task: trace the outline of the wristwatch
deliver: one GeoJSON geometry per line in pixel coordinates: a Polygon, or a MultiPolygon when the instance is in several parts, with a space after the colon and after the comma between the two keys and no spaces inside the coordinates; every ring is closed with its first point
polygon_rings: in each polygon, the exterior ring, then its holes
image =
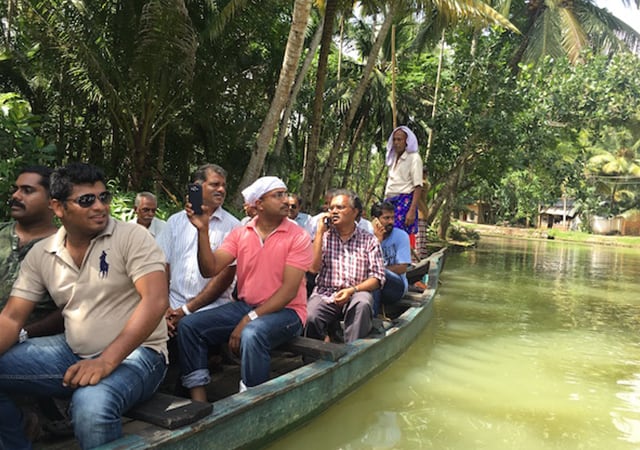
{"type": "Polygon", "coordinates": [[[250,320],[251,321],[255,320],[259,317],[255,310],[252,310],[247,314],[250,320]]]}
{"type": "Polygon", "coordinates": [[[21,343],[22,343],[28,339],[28,334],[27,332],[24,328],[20,330],[18,342],[21,343]]]}

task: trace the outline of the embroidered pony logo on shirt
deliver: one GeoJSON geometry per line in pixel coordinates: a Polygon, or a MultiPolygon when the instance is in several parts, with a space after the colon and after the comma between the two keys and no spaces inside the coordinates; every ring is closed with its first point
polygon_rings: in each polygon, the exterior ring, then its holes
{"type": "Polygon", "coordinates": [[[99,271],[100,278],[106,278],[108,274],[109,269],[109,265],[107,261],[106,260],[107,255],[105,251],[103,250],[101,255],[100,258],[100,273],[99,271]]]}

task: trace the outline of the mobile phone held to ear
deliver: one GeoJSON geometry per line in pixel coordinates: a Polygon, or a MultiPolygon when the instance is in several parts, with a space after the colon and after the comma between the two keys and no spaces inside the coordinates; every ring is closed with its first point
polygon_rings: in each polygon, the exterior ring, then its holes
{"type": "Polygon", "coordinates": [[[188,202],[191,203],[191,207],[194,212],[194,214],[199,215],[203,214],[202,205],[203,201],[202,190],[202,185],[195,183],[190,183],[188,186],[188,202]]]}
{"type": "Polygon", "coordinates": [[[331,221],[330,217],[324,217],[323,219],[325,227],[328,228],[331,226],[331,221]]]}

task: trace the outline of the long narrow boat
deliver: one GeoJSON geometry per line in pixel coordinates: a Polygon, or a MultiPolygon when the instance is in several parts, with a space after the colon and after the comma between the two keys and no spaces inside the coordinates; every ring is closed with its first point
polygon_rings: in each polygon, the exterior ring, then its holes
{"type": "MultiPolygon", "coordinates": [[[[219,449],[254,448],[264,445],[320,413],[385,367],[405,350],[425,328],[431,318],[433,302],[444,261],[444,248],[423,260],[413,271],[414,276],[419,276],[422,268],[428,275],[427,288],[422,292],[410,292],[398,303],[384,312],[392,318],[376,333],[367,338],[348,344],[336,344],[313,341],[317,359],[272,379],[243,393],[236,393],[213,403],[211,413],[190,424],[176,427],[169,424],[169,429],[139,420],[130,420],[125,425],[125,436],[100,448],[113,450],[161,448],[172,449],[219,449]]],[[[167,410],[193,407],[189,400],[174,397],[166,406],[167,410]]],[[[51,449],[71,449],[68,442],[35,447],[51,449]]],[[[297,338],[302,346],[310,341],[306,338],[297,338]]],[[[290,348],[296,350],[295,342],[290,348]]]]}

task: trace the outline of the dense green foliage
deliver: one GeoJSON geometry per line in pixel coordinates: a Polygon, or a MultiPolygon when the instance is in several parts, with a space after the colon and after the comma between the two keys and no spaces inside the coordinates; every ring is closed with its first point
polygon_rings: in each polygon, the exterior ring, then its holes
{"type": "MultiPolygon", "coordinates": [[[[356,189],[368,204],[382,196],[385,178],[384,157],[387,139],[393,127],[391,36],[382,34],[384,18],[392,17],[395,28],[397,122],[415,130],[429,171],[429,219],[433,222],[479,200],[491,206],[495,220],[533,224],[539,206],[565,196],[574,197],[588,214],[614,214],[639,206],[637,174],[640,133],[640,69],[637,56],[624,50],[626,45],[638,45],[638,34],[587,0],[487,2],[453,1],[365,2],[356,15],[350,2],[319,2],[338,9],[328,50],[324,88],[316,92],[317,56],[301,80],[300,92],[291,97],[292,118],[280,125],[286,133],[281,153],[268,153],[264,173],[281,175],[293,190],[313,192],[306,206],[312,213],[320,191],[342,185],[356,189]],[[310,149],[315,104],[322,106],[318,148],[310,149]],[[441,36],[445,41],[436,110],[434,105],[441,36]],[[522,32],[516,34],[487,4],[506,15],[522,32]],[[304,162],[312,149],[317,169],[309,171],[304,162]],[[382,50],[371,53],[380,36],[382,50]],[[313,180],[314,190],[302,184],[313,180]],[[434,138],[427,151],[429,133],[434,138]]],[[[54,165],[73,160],[88,160],[104,168],[117,195],[113,211],[126,218],[134,190],[149,189],[159,194],[162,215],[179,208],[189,173],[201,162],[215,162],[229,170],[229,197],[235,192],[255,152],[254,144],[275,93],[291,23],[292,2],[228,0],[195,1],[173,0],[66,2],[58,0],[3,1],[1,68],[0,196],[4,197],[17,167],[34,161],[54,165]]],[[[325,10],[314,10],[308,33],[309,44],[325,10]]]]}

